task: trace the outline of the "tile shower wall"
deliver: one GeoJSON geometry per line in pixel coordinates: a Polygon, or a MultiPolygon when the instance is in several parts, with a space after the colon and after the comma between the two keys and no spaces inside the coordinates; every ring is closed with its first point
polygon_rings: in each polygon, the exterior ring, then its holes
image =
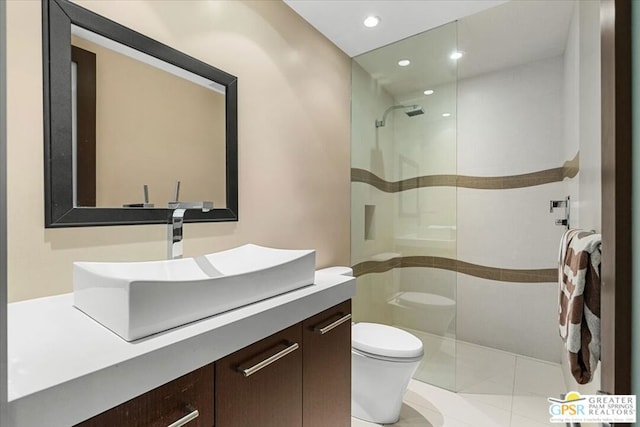
{"type": "MultiPolygon", "coordinates": [[[[380,119],[383,111],[394,103],[394,99],[363,69],[357,63],[352,62],[352,142],[351,167],[368,171],[386,181],[393,181],[393,148],[391,134],[393,130],[393,124],[390,120],[386,126],[376,129],[375,124],[376,119],[380,119]]],[[[393,258],[393,227],[387,224],[393,224],[394,194],[382,191],[366,183],[351,182],[351,266],[373,258],[382,261],[393,258]],[[368,218],[364,214],[368,206],[369,211],[368,218]]],[[[391,270],[383,273],[359,277],[356,283],[357,295],[353,302],[353,311],[355,319],[387,323],[392,322],[387,300],[394,291],[397,272],[391,270]]]]}
{"type": "MultiPolygon", "coordinates": [[[[458,174],[482,177],[518,175],[558,168],[577,154],[567,156],[565,149],[563,113],[563,56],[558,56],[461,80],[458,85],[458,174]]],[[[553,225],[559,214],[549,214],[549,199],[563,199],[567,194],[567,183],[562,181],[510,189],[486,189],[458,188],[458,259],[483,266],[513,269],[553,269],[557,263],[557,246],[564,228],[553,225]]],[[[519,283],[491,280],[458,273],[458,290],[457,331],[459,339],[553,362],[560,362],[560,344],[557,331],[556,283],[519,283]]]]}
{"type": "MultiPolygon", "coordinates": [[[[393,122],[389,121],[385,127],[375,128],[375,121],[381,117],[383,111],[394,103],[394,99],[381,87],[377,86],[369,74],[355,63],[352,65],[352,100],[354,104],[352,108],[352,140],[351,167],[367,171],[386,181],[393,181],[394,166],[393,159],[394,148],[392,142],[393,122]]],[[[369,259],[372,255],[388,251],[391,246],[393,237],[393,228],[384,225],[393,223],[393,193],[384,192],[366,183],[354,183],[352,191],[352,225],[352,264],[369,259]],[[376,223],[368,226],[365,234],[365,206],[371,206],[374,212],[369,220],[376,223]]]]}

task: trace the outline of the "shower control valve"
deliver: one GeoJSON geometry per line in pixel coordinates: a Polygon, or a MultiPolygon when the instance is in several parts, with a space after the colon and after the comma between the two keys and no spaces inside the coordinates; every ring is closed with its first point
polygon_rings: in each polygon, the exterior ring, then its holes
{"type": "Polygon", "coordinates": [[[568,196],[563,200],[550,200],[550,213],[553,213],[555,208],[564,208],[564,218],[555,220],[555,224],[561,226],[565,226],[568,230],[570,227],[570,196],[568,196]]]}
{"type": "Polygon", "coordinates": [[[566,209],[567,205],[567,200],[551,200],[550,203],[550,213],[552,213],[555,208],[565,207],[566,209]]]}

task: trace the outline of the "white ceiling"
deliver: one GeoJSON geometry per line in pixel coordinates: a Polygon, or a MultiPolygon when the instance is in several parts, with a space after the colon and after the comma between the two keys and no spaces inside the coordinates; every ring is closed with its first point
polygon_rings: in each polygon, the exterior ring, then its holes
{"type": "Polygon", "coordinates": [[[351,57],[356,56],[374,49],[473,14],[506,2],[508,0],[284,0],[285,3],[351,57]],[[381,17],[381,23],[375,28],[364,28],[363,21],[369,14],[381,17]]]}
{"type": "Polygon", "coordinates": [[[457,78],[461,79],[530,62],[562,55],[565,49],[576,0],[516,0],[459,20],[458,25],[458,50],[465,52],[464,60],[459,62],[457,78]]]}
{"type": "Polygon", "coordinates": [[[427,88],[526,63],[563,54],[576,0],[514,0],[510,1],[456,0],[357,0],[283,0],[350,56],[362,67],[389,93],[398,98],[413,97],[427,88]],[[381,24],[374,29],[365,28],[361,21],[371,12],[382,18],[381,24]],[[457,49],[464,52],[464,57],[457,62],[449,59],[449,54],[457,49]],[[410,67],[397,67],[398,59],[411,59],[410,67]],[[392,48],[376,49],[394,42],[392,48]],[[458,20],[457,25],[443,25],[458,20]]]}

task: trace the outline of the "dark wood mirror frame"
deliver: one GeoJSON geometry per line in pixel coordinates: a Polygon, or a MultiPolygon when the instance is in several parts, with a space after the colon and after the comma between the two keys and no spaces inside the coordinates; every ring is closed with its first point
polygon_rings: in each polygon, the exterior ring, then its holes
{"type": "Polygon", "coordinates": [[[226,101],[226,208],[213,208],[207,213],[197,209],[189,209],[185,216],[185,222],[238,221],[237,85],[236,77],[110,20],[87,10],[66,0],[42,0],[43,32],[44,123],[45,228],[115,225],[154,224],[170,222],[172,210],[167,208],[113,208],[75,207],[73,197],[72,98],[71,85],[71,24],[76,25],[216,82],[225,87],[226,101]]]}

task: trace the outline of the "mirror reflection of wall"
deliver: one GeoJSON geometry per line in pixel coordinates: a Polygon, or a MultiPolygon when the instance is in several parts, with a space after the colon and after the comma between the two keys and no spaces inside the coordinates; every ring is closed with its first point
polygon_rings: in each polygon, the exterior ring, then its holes
{"type": "MultiPolygon", "coordinates": [[[[95,149],[86,148],[86,144],[92,144],[78,132],[75,163],[76,206],[121,207],[125,204],[143,202],[143,186],[148,185],[150,202],[160,208],[167,207],[167,202],[172,201],[175,181],[181,181],[180,199],[187,201],[213,201],[215,207],[226,207],[225,178],[225,94],[217,89],[193,82],[80,37],[72,36],[72,45],[95,56],[95,149]]],[[[83,114],[87,117],[87,108],[79,104],[77,130],[82,126],[83,114]]],[[[78,66],[78,73],[82,73],[83,67],[78,66]]],[[[77,93],[79,100],[83,93],[77,93]]]]}

